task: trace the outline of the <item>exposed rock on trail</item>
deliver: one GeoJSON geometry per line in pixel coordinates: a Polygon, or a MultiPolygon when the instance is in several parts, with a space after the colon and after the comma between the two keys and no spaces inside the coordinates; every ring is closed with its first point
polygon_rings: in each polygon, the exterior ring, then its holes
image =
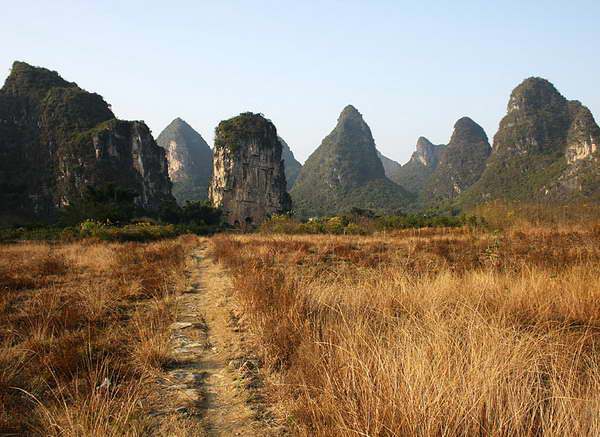
{"type": "MultiPolygon", "coordinates": [[[[159,412],[167,423],[179,420],[187,424],[195,422],[199,429],[188,430],[190,436],[199,431],[209,436],[256,436],[281,435],[282,431],[272,424],[266,406],[262,405],[260,392],[262,383],[259,373],[260,362],[250,354],[244,327],[239,324],[234,303],[231,297],[231,283],[222,268],[208,259],[206,242],[192,253],[189,265],[190,289],[178,298],[176,320],[171,327],[172,346],[175,363],[162,385],[170,404],[177,406],[169,411],[159,412]]],[[[167,424],[160,429],[169,429],[167,424]]]]}

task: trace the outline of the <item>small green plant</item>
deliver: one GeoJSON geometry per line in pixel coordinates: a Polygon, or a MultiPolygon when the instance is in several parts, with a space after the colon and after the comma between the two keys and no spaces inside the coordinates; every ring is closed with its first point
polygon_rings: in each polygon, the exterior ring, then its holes
{"type": "Polygon", "coordinates": [[[215,147],[220,148],[226,147],[232,152],[236,152],[241,144],[247,143],[250,139],[255,138],[260,140],[260,146],[273,147],[279,144],[276,129],[272,122],[264,117],[262,114],[257,114],[250,112],[246,112],[234,117],[220,122],[215,131],[215,147]]]}
{"type": "Polygon", "coordinates": [[[80,235],[86,237],[94,237],[98,236],[105,231],[108,226],[110,226],[110,221],[104,222],[97,221],[95,220],[89,219],[80,223],[79,226],[80,235]]]}
{"type": "Polygon", "coordinates": [[[405,214],[378,216],[367,210],[352,210],[347,214],[325,217],[315,217],[303,222],[286,215],[275,215],[261,225],[260,232],[265,233],[294,234],[329,234],[368,235],[380,231],[398,230],[416,228],[479,226],[484,224],[483,220],[475,216],[462,215],[458,216],[435,214],[405,214]]]}

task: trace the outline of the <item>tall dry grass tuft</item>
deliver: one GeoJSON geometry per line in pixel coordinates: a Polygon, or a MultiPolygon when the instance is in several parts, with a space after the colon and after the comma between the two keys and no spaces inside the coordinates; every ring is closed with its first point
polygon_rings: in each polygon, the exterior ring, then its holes
{"type": "Polygon", "coordinates": [[[182,238],[176,240],[145,244],[136,243],[114,244],[86,241],[70,244],[20,244],[0,246],[0,434],[81,436],[146,435],[153,425],[147,414],[147,404],[156,375],[169,363],[168,330],[173,317],[175,296],[183,289],[185,254],[195,242],[182,238]]]}
{"type": "Polygon", "coordinates": [[[600,235],[592,227],[548,229],[533,228],[496,233],[445,230],[373,237],[309,236],[222,236],[213,238],[213,255],[231,270],[237,295],[261,341],[261,354],[284,381],[273,393],[287,408],[294,433],[307,436],[406,435],[522,435],[600,435],[600,235]]]}

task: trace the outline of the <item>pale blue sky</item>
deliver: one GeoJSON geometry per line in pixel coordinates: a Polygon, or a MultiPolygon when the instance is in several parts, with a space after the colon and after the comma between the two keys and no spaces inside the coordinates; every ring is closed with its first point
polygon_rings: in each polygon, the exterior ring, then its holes
{"type": "Polygon", "coordinates": [[[372,1],[91,1],[1,1],[0,68],[5,77],[13,60],[20,60],[59,71],[63,77],[104,96],[119,118],[146,120],[156,136],[174,117],[180,116],[194,126],[210,143],[217,122],[244,111],[262,112],[276,124],[278,130],[302,161],[319,145],[323,137],[331,131],[342,108],[349,102],[358,108],[371,128],[380,151],[402,163],[410,157],[418,136],[424,135],[437,144],[447,142],[456,119],[468,115],[483,126],[491,140],[505,109],[510,91],[523,79],[533,75],[548,78],[567,98],[580,100],[600,117],[600,2],[594,1],[372,1]]]}

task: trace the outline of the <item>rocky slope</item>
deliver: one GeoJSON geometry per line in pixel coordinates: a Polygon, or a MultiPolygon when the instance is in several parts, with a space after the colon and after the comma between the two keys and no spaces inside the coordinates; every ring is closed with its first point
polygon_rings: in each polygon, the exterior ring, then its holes
{"type": "Polygon", "coordinates": [[[341,113],[335,128],[322,142],[306,161],[291,192],[295,212],[302,217],[340,213],[353,207],[366,208],[384,211],[396,210],[407,206],[413,199],[410,194],[387,178],[381,161],[378,156],[370,129],[359,112],[350,104],[341,113]]]}
{"type": "Polygon", "coordinates": [[[168,163],[169,175],[173,184],[173,193],[178,202],[182,204],[188,201],[204,200],[208,198],[208,187],[212,170],[212,150],[200,134],[181,118],[176,118],[160,133],[156,140],[159,145],[165,149],[168,163]]]}
{"type": "Polygon", "coordinates": [[[455,123],[453,133],[449,142],[440,154],[438,163],[424,187],[420,195],[423,205],[436,205],[456,197],[477,182],[485,168],[486,162],[492,151],[487,136],[481,127],[468,117],[463,117],[455,123]]]}
{"type": "Polygon", "coordinates": [[[113,186],[113,192],[120,190],[132,193],[134,203],[143,210],[156,210],[165,202],[173,202],[164,151],[154,141],[147,126],[142,122],[117,120],[108,105],[101,96],[86,91],[60,77],[58,73],[16,61],[0,93],[0,214],[4,223],[22,223],[28,220],[52,220],[59,209],[82,200],[90,188],[98,190],[105,186],[113,186]]]}
{"type": "Polygon", "coordinates": [[[392,179],[392,177],[396,172],[400,170],[401,164],[385,156],[381,152],[377,151],[378,156],[382,163],[384,170],[385,175],[388,179],[392,179]]]}
{"type": "Polygon", "coordinates": [[[403,187],[410,192],[420,196],[426,184],[437,167],[442,152],[445,148],[445,145],[434,145],[426,137],[420,137],[417,141],[415,151],[408,162],[400,167],[395,169],[390,175],[390,179],[403,187]]]}
{"type": "Polygon", "coordinates": [[[600,199],[600,130],[588,108],[577,101],[570,101],[563,97],[551,83],[545,79],[533,77],[527,79],[513,90],[508,103],[506,116],[502,120],[498,131],[494,138],[493,152],[481,178],[460,200],[463,204],[471,204],[498,198],[528,201],[565,201],[579,198],[600,199]]]}
{"type": "Polygon", "coordinates": [[[287,192],[284,165],[282,158],[282,145],[278,137],[275,126],[261,115],[250,113],[243,113],[238,116],[221,122],[216,129],[213,162],[213,174],[209,190],[209,198],[213,205],[223,209],[225,219],[232,225],[244,227],[259,224],[272,214],[286,212],[291,208],[290,198],[287,192]]]}
{"type": "Polygon", "coordinates": [[[287,190],[290,191],[294,184],[302,167],[302,164],[296,160],[294,155],[287,143],[280,137],[279,139],[282,145],[282,158],[284,161],[284,165],[287,184],[287,190]]]}

